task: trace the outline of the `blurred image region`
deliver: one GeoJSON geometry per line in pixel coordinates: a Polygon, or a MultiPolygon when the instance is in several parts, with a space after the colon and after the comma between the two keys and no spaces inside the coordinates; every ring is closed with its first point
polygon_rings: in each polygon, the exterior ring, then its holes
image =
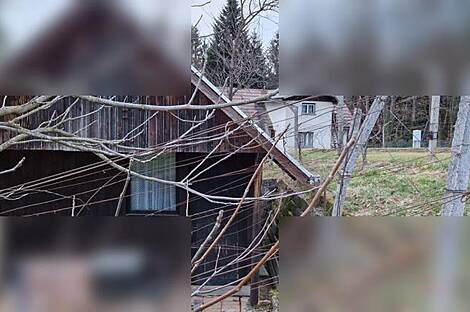
{"type": "Polygon", "coordinates": [[[152,312],[159,311],[178,312],[190,310],[190,253],[190,222],[181,217],[133,218],[85,218],[34,218],[29,219],[5,218],[1,220],[1,258],[0,311],[5,312],[92,312],[105,311],[116,312],[127,311],[152,312]]]}
{"type": "Polygon", "coordinates": [[[468,94],[470,89],[470,2],[459,0],[379,0],[375,1],[329,0],[280,0],[280,76],[281,94],[342,94],[346,95],[365,94],[441,94],[445,95],[468,94]]]}
{"type": "Polygon", "coordinates": [[[0,5],[0,93],[12,95],[61,94],[124,95],[146,95],[181,96],[190,94],[190,9],[188,0],[50,0],[1,0],[0,5]]]}
{"type": "Polygon", "coordinates": [[[281,228],[280,259],[280,301],[281,311],[311,312],[316,311],[326,312],[357,311],[365,312],[386,311],[467,311],[470,304],[468,289],[470,282],[470,270],[468,266],[470,258],[469,248],[466,239],[470,233],[470,223],[468,219],[448,218],[368,218],[345,219],[322,218],[288,218],[281,228]]]}

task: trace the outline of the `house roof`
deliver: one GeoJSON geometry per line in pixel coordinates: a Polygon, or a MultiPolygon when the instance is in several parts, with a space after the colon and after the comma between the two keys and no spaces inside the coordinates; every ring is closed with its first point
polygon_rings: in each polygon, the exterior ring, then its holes
{"type": "MultiPolygon", "coordinates": [[[[276,145],[274,140],[256,123],[252,121],[253,127],[248,127],[244,129],[252,138],[257,139],[262,147],[267,151],[272,149],[271,154],[274,161],[279,167],[295,180],[303,184],[313,184],[319,182],[319,176],[313,174],[303,166],[294,158],[276,145]]],[[[202,81],[199,85],[199,90],[215,103],[220,103],[220,100],[228,104],[230,101],[226,95],[218,88],[213,84],[193,66],[191,68],[191,80],[194,85],[198,85],[198,81],[202,81]]],[[[250,118],[242,109],[241,106],[230,106],[222,109],[234,122],[239,122],[250,118]]]]}
{"type": "MultiPolygon", "coordinates": [[[[262,102],[258,103],[251,103],[244,105],[238,106],[247,116],[253,117],[253,121],[259,125],[264,131],[269,132],[272,127],[273,126],[265,105],[265,103],[262,102]]],[[[233,101],[247,101],[264,96],[274,90],[258,89],[238,89],[232,97],[233,101]]],[[[223,89],[225,94],[227,94],[229,90],[223,89]]]]}

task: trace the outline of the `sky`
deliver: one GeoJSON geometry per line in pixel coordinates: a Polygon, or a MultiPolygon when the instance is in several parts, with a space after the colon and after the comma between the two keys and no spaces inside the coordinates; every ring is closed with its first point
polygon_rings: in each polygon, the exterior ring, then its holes
{"type": "MultiPolygon", "coordinates": [[[[197,23],[199,19],[201,19],[198,25],[199,32],[202,36],[206,36],[212,34],[212,25],[214,21],[219,15],[223,8],[227,0],[190,0],[192,5],[191,10],[191,20],[193,25],[197,23]],[[196,5],[200,5],[205,3],[205,5],[199,7],[196,5]]],[[[267,12],[264,16],[259,18],[251,25],[251,29],[258,33],[265,47],[267,46],[278,30],[279,24],[279,18],[277,13],[273,12],[267,12]]]]}

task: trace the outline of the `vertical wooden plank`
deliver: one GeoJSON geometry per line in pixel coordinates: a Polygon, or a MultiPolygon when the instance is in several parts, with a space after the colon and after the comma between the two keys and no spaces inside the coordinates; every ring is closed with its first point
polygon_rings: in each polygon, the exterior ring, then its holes
{"type": "MultiPolygon", "coordinates": [[[[252,242],[258,234],[261,229],[261,224],[263,217],[263,203],[258,200],[253,203],[252,217],[251,220],[252,225],[251,238],[252,242]]],[[[250,285],[250,304],[255,307],[259,301],[259,272],[252,277],[250,285]]],[[[253,193],[255,197],[260,197],[262,194],[262,179],[263,181],[262,172],[264,170],[260,170],[253,185],[253,193]]],[[[251,264],[253,268],[257,264],[259,260],[259,256],[252,256],[251,259],[251,264]]],[[[255,250],[252,252],[257,253],[259,250],[255,250]]]]}

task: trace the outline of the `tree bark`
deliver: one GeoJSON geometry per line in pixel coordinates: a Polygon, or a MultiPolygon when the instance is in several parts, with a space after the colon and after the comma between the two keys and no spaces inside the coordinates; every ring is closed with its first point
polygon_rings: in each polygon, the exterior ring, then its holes
{"type": "Polygon", "coordinates": [[[447,216],[464,216],[465,204],[462,198],[467,191],[468,187],[470,172],[470,96],[466,96],[461,98],[460,106],[453,136],[451,161],[448,169],[447,188],[443,200],[442,215],[447,216]]]}

